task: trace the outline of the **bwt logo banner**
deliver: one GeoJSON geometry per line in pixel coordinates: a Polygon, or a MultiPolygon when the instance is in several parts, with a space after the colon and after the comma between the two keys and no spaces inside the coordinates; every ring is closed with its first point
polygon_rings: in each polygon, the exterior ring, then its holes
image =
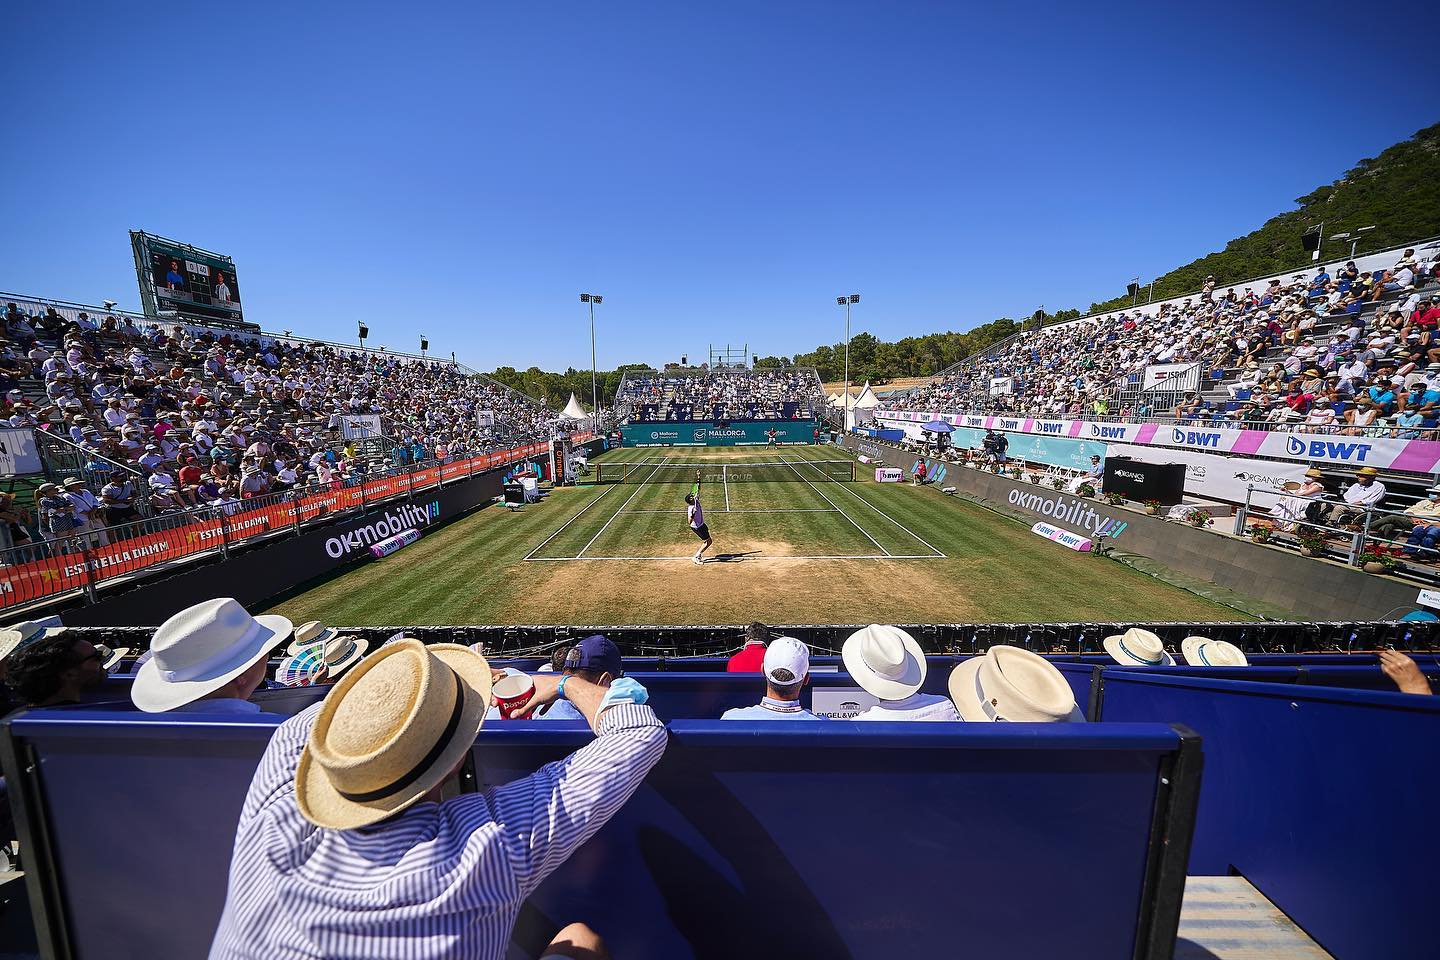
{"type": "Polygon", "coordinates": [[[1123,425],[1115,426],[1110,426],[1091,423],[1090,428],[1091,436],[1100,439],[1124,439],[1127,435],[1127,427],[1123,425]]]}
{"type": "Polygon", "coordinates": [[[1178,445],[1192,446],[1216,449],[1220,447],[1221,433],[1207,432],[1187,431],[1175,427],[1172,431],[1172,442],[1178,445]]]}
{"type": "Polygon", "coordinates": [[[1286,453],[1292,456],[1313,459],[1323,459],[1351,463],[1364,463],[1373,445],[1355,442],[1350,443],[1325,440],[1306,440],[1292,436],[1286,439],[1286,453]]]}

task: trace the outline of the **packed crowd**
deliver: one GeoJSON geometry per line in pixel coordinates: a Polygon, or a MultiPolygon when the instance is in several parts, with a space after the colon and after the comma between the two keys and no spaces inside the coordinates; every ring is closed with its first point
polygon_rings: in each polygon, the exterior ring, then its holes
{"type": "Polygon", "coordinates": [[[137,324],[127,317],[66,319],[53,310],[31,317],[11,303],[3,316],[5,338],[0,350],[0,424],[48,431],[72,445],[83,463],[76,478],[42,489],[33,504],[7,504],[11,509],[33,511],[27,521],[8,519],[49,538],[125,522],[138,514],[210,506],[221,508],[258,495],[348,480],[426,460],[447,460],[549,438],[557,416],[541,403],[484,378],[464,375],[457,366],[234,332],[137,324]],[[368,445],[344,438],[343,417],[377,417],[384,440],[368,445]]]}
{"type": "MultiPolygon", "coordinates": [[[[226,902],[210,955],[221,958],[273,956],[323,930],[326,956],[400,956],[412,957],[499,956],[527,896],[623,806],[661,759],[667,746],[667,729],[647,704],[648,691],[626,672],[619,647],[598,633],[556,651],[549,669],[530,674],[492,668],[478,646],[424,643],[399,633],[377,648],[317,621],[296,626],[280,615],[252,616],[233,599],[218,597],[179,611],[156,630],[146,654],[134,661],[130,700],[142,712],[195,714],[210,722],[259,717],[266,710],[250,697],[267,682],[272,656],[285,654],[274,675],[286,685],[330,684],[322,700],[277,724],[240,812],[226,902]],[[596,737],[569,756],[508,784],[467,794],[448,789],[486,722],[528,718],[581,721],[596,737]]],[[[942,693],[923,693],[929,664],[918,641],[898,626],[870,625],[849,635],[842,647],[843,668],[872,702],[851,721],[1084,722],[1068,681],[1049,660],[1018,647],[998,645],[953,667],[942,693]]],[[[29,623],[0,633],[0,673],[16,696],[12,706],[47,707],[93,700],[129,651],[102,650],[79,636],[29,623]]],[[[801,694],[811,680],[810,649],[756,622],[726,669],[756,675],[757,704],[725,711],[722,720],[831,722],[806,709],[801,694]]],[[[1134,667],[1173,666],[1175,659],[1155,633],[1134,627],[1103,641],[1115,662],[1134,667]]],[[[1186,663],[1202,667],[1246,666],[1244,651],[1227,642],[1195,636],[1180,644],[1186,663]]],[[[543,956],[604,957],[604,941],[585,924],[571,924],[558,933],[543,956]]],[[[1403,692],[1428,696],[1433,691],[1412,659],[1386,649],[1379,664],[1403,692]]],[[[12,854],[13,823],[0,820],[0,850],[12,854]]]]}
{"type": "Polygon", "coordinates": [[[823,405],[823,390],[814,369],[737,368],[690,373],[628,372],[617,391],[616,404],[628,408],[632,421],[647,422],[808,419],[823,405]]]}
{"type": "Polygon", "coordinates": [[[1268,283],[1267,287],[1219,290],[1211,276],[1198,296],[1160,306],[1152,317],[1137,310],[1025,334],[910,393],[886,400],[882,409],[940,410],[949,413],[1007,413],[1075,419],[1091,416],[1162,417],[1247,424],[1301,425],[1323,431],[1355,432],[1387,427],[1393,436],[1409,438],[1440,424],[1440,298],[1423,292],[1436,278],[1436,264],[1417,262],[1414,250],[1407,250],[1390,269],[1363,274],[1354,264],[1268,283]],[[1176,405],[1157,409],[1138,388],[1146,367],[1157,364],[1196,364],[1202,383],[1224,386],[1212,399],[1202,389],[1189,390],[1176,405]],[[992,382],[1008,378],[1011,391],[991,394],[992,382]]]}

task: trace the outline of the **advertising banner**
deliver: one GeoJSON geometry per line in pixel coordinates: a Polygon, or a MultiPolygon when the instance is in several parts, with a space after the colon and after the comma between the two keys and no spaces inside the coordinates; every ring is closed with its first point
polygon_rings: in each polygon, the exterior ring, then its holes
{"type": "Polygon", "coordinates": [[[880,421],[905,426],[938,418],[960,426],[1000,429],[1004,431],[1121,443],[1185,448],[1216,453],[1273,457],[1305,463],[1326,463],[1356,467],[1367,466],[1419,473],[1434,473],[1440,461],[1440,441],[1372,436],[1347,436],[1336,433],[1312,433],[1149,423],[1114,423],[1079,420],[1054,421],[1031,418],[943,414],[930,410],[879,413],[880,421]]]}
{"type": "Polygon", "coordinates": [[[1032,525],[1032,532],[1042,537],[1062,545],[1078,552],[1088,552],[1092,550],[1093,544],[1091,540],[1080,536],[1042,521],[1032,525]]]}
{"type": "Polygon", "coordinates": [[[1165,390],[1182,391],[1192,391],[1198,388],[1200,369],[1200,364],[1193,363],[1152,364],[1146,367],[1143,374],[1142,389],[1147,391],[1158,388],[1165,390]]]}
{"type": "Polygon", "coordinates": [[[903,474],[901,469],[892,467],[881,467],[875,469],[875,478],[876,482],[887,483],[901,482],[903,478],[903,474]]]}
{"type": "Polygon", "coordinates": [[[989,392],[991,396],[1006,395],[1014,394],[1014,381],[1013,377],[996,377],[990,379],[990,383],[989,392]]]}
{"type": "Polygon", "coordinates": [[[809,444],[814,442],[816,422],[808,420],[781,420],[777,421],[733,421],[722,424],[714,422],[638,423],[625,424],[620,427],[624,446],[717,446],[760,445],[769,444],[768,431],[775,430],[777,444],[809,444]]]}
{"type": "Polygon", "coordinates": [[[381,435],[381,419],[379,415],[371,414],[361,415],[344,415],[341,420],[341,429],[342,437],[346,439],[364,439],[381,435]]]}
{"type": "Polygon", "coordinates": [[[33,430],[29,428],[6,428],[0,429],[0,475],[8,476],[39,473],[42,469],[33,430]]]}
{"type": "Polygon", "coordinates": [[[1185,491],[1193,495],[1235,503],[1245,503],[1247,487],[1256,487],[1250,498],[1251,503],[1267,509],[1273,506],[1281,496],[1280,489],[1286,481],[1303,481],[1307,467],[1302,463],[1281,462],[1234,456],[1224,456],[1177,449],[1162,450],[1125,444],[1110,444],[1107,451],[1111,455],[1162,463],[1179,463],[1185,466],[1185,491]]]}

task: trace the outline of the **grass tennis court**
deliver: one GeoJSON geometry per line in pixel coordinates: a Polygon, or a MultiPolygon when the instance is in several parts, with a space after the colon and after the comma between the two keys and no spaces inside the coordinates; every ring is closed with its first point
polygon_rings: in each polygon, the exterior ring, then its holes
{"type": "Polygon", "coordinates": [[[1238,620],[1243,614],[1104,558],[1075,553],[1033,536],[1026,525],[931,488],[879,483],[837,447],[624,449],[608,452],[594,461],[601,482],[560,490],[514,514],[492,506],[450,524],[385,560],[367,562],[323,583],[308,584],[270,609],[298,622],[316,618],[340,625],[436,624],[733,624],[758,619],[776,623],[1093,621],[1098,620],[1238,620]],[[697,566],[689,561],[699,542],[688,530],[683,499],[694,480],[695,463],[703,471],[702,504],[715,544],[710,553],[717,560],[697,566]]]}

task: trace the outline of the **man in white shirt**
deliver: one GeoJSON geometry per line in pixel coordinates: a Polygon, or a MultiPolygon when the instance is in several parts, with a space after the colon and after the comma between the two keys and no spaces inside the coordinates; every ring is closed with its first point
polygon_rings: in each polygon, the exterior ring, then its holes
{"type": "Polygon", "coordinates": [[[822,720],[800,704],[800,693],[809,681],[809,651],[804,643],[793,637],[781,636],[772,639],[765,651],[762,670],[766,680],[766,693],[758,705],[727,710],[722,715],[722,720],[822,720]]]}
{"type": "Polygon", "coordinates": [[[927,671],[926,660],[917,642],[906,632],[894,626],[872,624],[851,635],[842,647],[842,656],[846,669],[861,688],[877,698],[881,702],[851,719],[865,721],[957,721],[961,719],[952,702],[945,696],[920,693],[927,671]]]}
{"type": "Polygon", "coordinates": [[[1364,507],[1378,507],[1383,501],[1387,492],[1384,484],[1375,479],[1378,474],[1377,469],[1370,467],[1362,467],[1356,473],[1356,482],[1348,487],[1343,494],[1344,503],[1332,507],[1329,513],[1329,521],[1332,526],[1340,526],[1355,522],[1363,513],[1364,507]]]}

